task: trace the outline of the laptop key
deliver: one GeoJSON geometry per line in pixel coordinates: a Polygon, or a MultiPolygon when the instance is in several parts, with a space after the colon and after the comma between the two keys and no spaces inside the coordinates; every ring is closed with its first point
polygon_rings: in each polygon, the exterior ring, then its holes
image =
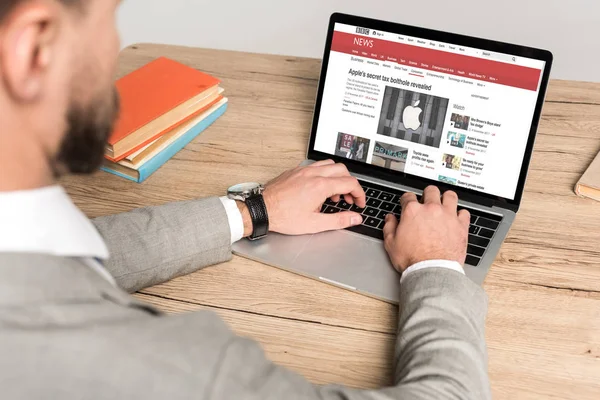
{"type": "Polygon", "coordinates": [[[468,254],[473,255],[480,257],[485,253],[485,249],[484,248],[472,245],[468,245],[467,252],[468,254]]]}
{"type": "Polygon", "coordinates": [[[474,216],[471,212],[470,221],[470,223],[473,224],[475,223],[478,217],[475,214],[474,216]]]}
{"type": "Polygon", "coordinates": [[[338,203],[332,201],[329,197],[327,200],[326,198],[325,204],[328,205],[334,206],[338,203]]]}
{"type": "Polygon", "coordinates": [[[383,240],[383,232],[382,230],[367,226],[363,224],[364,225],[351,226],[353,227],[345,228],[349,231],[350,231],[374,238],[376,239],[383,240]]]}
{"type": "Polygon", "coordinates": [[[471,244],[486,248],[489,244],[491,240],[482,237],[471,235],[469,235],[468,242],[470,244],[471,244]]]}
{"type": "Polygon", "coordinates": [[[502,216],[493,214],[486,213],[478,210],[469,209],[472,215],[475,215],[481,218],[485,218],[489,220],[497,221],[498,222],[502,221],[502,216]]]}
{"type": "Polygon", "coordinates": [[[384,210],[390,212],[390,213],[393,212],[395,206],[393,203],[389,202],[384,202],[378,207],[382,210],[384,210]]]}
{"type": "Polygon", "coordinates": [[[469,233],[474,235],[478,234],[481,228],[479,226],[471,225],[470,225],[469,229],[469,233]]]}
{"type": "Polygon", "coordinates": [[[364,209],[359,207],[355,204],[354,204],[350,207],[350,211],[353,211],[359,213],[363,213],[364,209]]]}
{"type": "Polygon", "coordinates": [[[394,195],[390,194],[391,193],[382,192],[378,198],[381,200],[385,201],[390,202],[393,200],[394,195]]]}
{"type": "Polygon", "coordinates": [[[483,228],[481,228],[479,234],[479,235],[484,237],[487,238],[492,238],[494,234],[494,231],[489,229],[483,228]]]}
{"type": "Polygon", "coordinates": [[[378,215],[377,218],[384,220],[385,220],[386,216],[391,213],[389,212],[384,210],[380,210],[378,215]]]}
{"type": "Polygon", "coordinates": [[[373,207],[379,207],[382,202],[382,201],[375,198],[369,198],[367,201],[367,205],[373,207]]]}
{"type": "Polygon", "coordinates": [[[399,204],[400,202],[401,195],[395,195],[391,201],[391,202],[395,204],[399,204]]]}
{"type": "Polygon", "coordinates": [[[321,213],[325,213],[324,212],[328,206],[325,204],[323,204],[320,211],[321,213]]]}
{"type": "Polygon", "coordinates": [[[376,228],[378,228],[379,224],[380,224],[381,220],[378,219],[373,217],[367,217],[364,221],[363,223],[364,225],[376,228]]]}
{"type": "Polygon", "coordinates": [[[401,208],[400,205],[396,205],[393,210],[393,213],[398,214],[402,213],[401,212],[401,208]]]}
{"type": "Polygon", "coordinates": [[[342,200],[337,204],[337,208],[338,207],[345,210],[349,210],[351,207],[351,205],[344,200],[342,200]]]}
{"type": "Polygon", "coordinates": [[[372,207],[368,207],[363,211],[363,215],[370,217],[375,217],[378,215],[379,211],[378,209],[372,207]]]}
{"type": "Polygon", "coordinates": [[[386,223],[385,221],[381,221],[378,228],[381,229],[383,229],[386,223]]]}
{"type": "Polygon", "coordinates": [[[497,221],[493,221],[482,217],[478,217],[480,218],[477,221],[477,225],[483,227],[491,229],[497,229],[499,225],[499,222],[497,221]]]}
{"type": "Polygon", "coordinates": [[[327,206],[325,210],[323,212],[326,214],[331,214],[340,212],[341,210],[335,207],[331,206],[327,206]]]}
{"type": "Polygon", "coordinates": [[[373,189],[368,189],[366,192],[366,196],[370,198],[377,198],[380,194],[381,192],[377,190],[373,189]]]}
{"type": "Polygon", "coordinates": [[[465,263],[469,265],[477,267],[479,265],[480,259],[481,258],[477,257],[471,255],[467,255],[465,263]]]}

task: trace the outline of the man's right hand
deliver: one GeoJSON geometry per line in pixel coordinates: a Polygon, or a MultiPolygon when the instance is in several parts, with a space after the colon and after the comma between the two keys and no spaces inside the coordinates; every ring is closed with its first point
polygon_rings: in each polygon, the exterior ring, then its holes
{"type": "MultiPolygon", "coordinates": [[[[345,211],[333,214],[320,214],[321,206],[329,197],[335,202],[339,202],[341,197],[349,204],[355,204],[361,208],[366,207],[366,197],[364,191],[356,178],[352,177],[344,164],[337,164],[331,160],[322,160],[308,166],[300,167],[287,171],[267,184],[264,193],[264,199],[267,207],[271,231],[288,235],[299,235],[317,233],[332,230],[337,230],[361,224],[363,220],[361,214],[351,211],[345,211]]],[[[250,235],[252,231],[252,222],[245,204],[238,202],[244,223],[244,236],[250,235]]]]}
{"type": "Polygon", "coordinates": [[[458,197],[454,191],[447,191],[440,197],[440,190],[434,186],[429,186],[423,191],[423,204],[419,203],[414,193],[406,193],[401,199],[402,212],[399,223],[393,215],[387,215],[384,236],[385,247],[395,268],[400,272],[419,262],[429,260],[441,260],[458,261],[461,265],[465,263],[470,219],[470,213],[464,209],[457,213],[458,197]]]}

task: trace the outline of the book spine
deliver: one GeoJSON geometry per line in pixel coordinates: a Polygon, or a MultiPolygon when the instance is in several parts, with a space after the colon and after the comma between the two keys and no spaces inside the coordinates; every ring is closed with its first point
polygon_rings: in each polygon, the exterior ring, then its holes
{"type": "Polygon", "coordinates": [[[221,100],[224,96],[218,96],[217,98],[205,106],[174,124],[168,128],[154,135],[148,139],[142,142],[136,146],[122,154],[117,157],[112,157],[105,155],[105,156],[109,161],[116,162],[120,161],[142,148],[146,145],[186,123],[207,111],[209,109],[221,100]]]}
{"type": "Polygon", "coordinates": [[[202,121],[193,127],[186,133],[158,154],[141,166],[138,172],[140,177],[139,182],[140,183],[144,181],[166,162],[181,150],[220,117],[227,110],[227,103],[220,107],[202,121]]]}
{"type": "Polygon", "coordinates": [[[137,183],[141,183],[140,182],[129,176],[121,173],[110,168],[105,166],[102,166],[100,169],[103,171],[107,172],[112,174],[126,179],[137,183]]]}

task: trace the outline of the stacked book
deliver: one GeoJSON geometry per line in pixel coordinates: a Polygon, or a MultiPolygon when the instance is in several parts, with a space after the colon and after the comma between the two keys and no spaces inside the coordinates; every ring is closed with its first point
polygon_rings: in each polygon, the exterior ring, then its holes
{"type": "Polygon", "coordinates": [[[600,152],[598,154],[592,163],[584,174],[578,182],[575,188],[575,193],[580,196],[589,198],[600,202],[600,152]]]}
{"type": "Polygon", "coordinates": [[[159,58],[119,80],[116,85],[121,99],[121,113],[105,151],[105,162],[102,169],[118,176],[138,182],[142,182],[202,132],[224,113],[227,107],[227,98],[223,97],[223,90],[218,79],[189,67],[166,58],[159,58]]]}

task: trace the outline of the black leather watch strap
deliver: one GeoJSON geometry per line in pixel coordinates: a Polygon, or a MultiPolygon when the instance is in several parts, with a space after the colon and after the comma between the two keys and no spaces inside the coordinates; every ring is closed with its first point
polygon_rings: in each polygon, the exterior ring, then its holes
{"type": "Polygon", "coordinates": [[[253,225],[253,231],[249,239],[254,240],[260,239],[266,237],[269,230],[269,220],[266,205],[262,195],[253,195],[246,199],[246,205],[249,211],[253,225]]]}

